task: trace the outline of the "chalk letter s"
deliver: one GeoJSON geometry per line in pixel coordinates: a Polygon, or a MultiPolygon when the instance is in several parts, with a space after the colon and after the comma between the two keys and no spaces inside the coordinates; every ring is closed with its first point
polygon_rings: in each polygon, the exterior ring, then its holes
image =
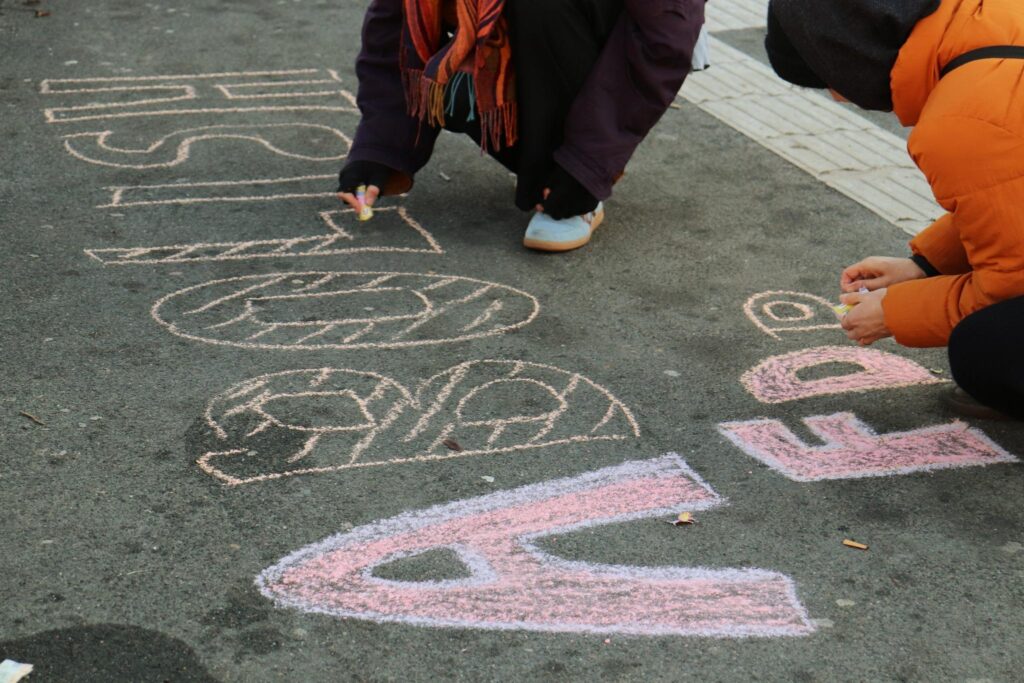
{"type": "Polygon", "coordinates": [[[704,510],[723,502],[679,457],[671,454],[649,461],[635,461],[570,478],[542,483],[408,513],[360,527],[298,551],[262,573],[257,580],[263,594],[283,606],[351,618],[432,626],[560,632],[621,633],[643,635],[759,636],[806,635],[814,630],[795,594],[793,582],[783,574],[758,569],[642,568],[566,561],[547,554],[534,545],[539,538],[589,527],[687,510],[704,510]],[[454,550],[472,573],[469,578],[434,582],[404,582],[374,577],[374,569],[393,560],[443,548],[454,550]]]}

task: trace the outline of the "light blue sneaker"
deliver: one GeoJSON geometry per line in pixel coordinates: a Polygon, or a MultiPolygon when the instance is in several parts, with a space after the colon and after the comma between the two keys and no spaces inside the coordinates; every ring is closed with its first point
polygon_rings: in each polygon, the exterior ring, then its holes
{"type": "Polygon", "coordinates": [[[576,249],[588,243],[594,230],[600,225],[604,218],[603,203],[599,203],[595,210],[583,215],[557,221],[545,213],[538,212],[532,217],[525,234],[523,243],[527,248],[551,252],[561,252],[576,249]]]}

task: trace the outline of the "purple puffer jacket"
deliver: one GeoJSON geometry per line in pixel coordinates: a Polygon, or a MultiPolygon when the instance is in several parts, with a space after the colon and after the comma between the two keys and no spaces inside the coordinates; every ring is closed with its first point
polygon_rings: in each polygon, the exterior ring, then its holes
{"type": "MultiPolygon", "coordinates": [[[[690,69],[691,54],[704,21],[704,0],[624,0],[625,11],[607,42],[594,70],[574,103],[567,120],[564,144],[555,153],[555,160],[600,200],[609,198],[614,180],[621,174],[635,150],[671,104],[690,69]]],[[[362,48],[355,67],[359,81],[358,102],[362,115],[348,158],[380,163],[400,171],[404,177],[392,179],[386,193],[406,192],[412,185],[412,177],[430,158],[439,131],[408,115],[399,66],[399,48],[402,25],[402,0],[373,0],[366,14],[362,34],[362,48]]]]}

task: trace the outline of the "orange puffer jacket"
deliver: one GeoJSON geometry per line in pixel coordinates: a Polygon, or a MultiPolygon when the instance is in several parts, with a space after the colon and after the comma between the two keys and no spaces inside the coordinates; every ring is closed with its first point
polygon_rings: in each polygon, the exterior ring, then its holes
{"type": "Polygon", "coordinates": [[[937,12],[919,21],[901,50],[891,75],[894,110],[904,125],[915,125],[908,144],[910,154],[926,176],[938,201],[948,212],[910,242],[913,252],[924,256],[942,275],[891,286],[883,302],[886,324],[900,344],[919,347],[946,345],[951,331],[966,316],[995,302],[1024,295],[1024,59],[989,59],[970,62],[939,78],[939,71],[955,57],[983,46],[1024,44],[1024,0],[944,0],[937,12]]]}

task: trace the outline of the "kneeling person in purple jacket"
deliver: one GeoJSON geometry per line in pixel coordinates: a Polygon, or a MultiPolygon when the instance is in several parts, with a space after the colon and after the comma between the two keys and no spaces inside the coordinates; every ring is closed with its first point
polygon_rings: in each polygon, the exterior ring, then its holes
{"type": "Polygon", "coordinates": [[[524,211],[535,210],[523,241],[527,247],[548,251],[566,251],[586,244],[603,216],[603,203],[638,145],[669,107],[690,69],[691,56],[704,20],[704,0],[372,0],[363,25],[362,48],[356,63],[359,107],[362,115],[347,162],[340,174],[339,197],[358,210],[357,187],[366,186],[365,202],[371,206],[379,195],[400,194],[411,189],[415,174],[428,162],[441,128],[466,133],[517,176],[516,205],[524,211]]]}

